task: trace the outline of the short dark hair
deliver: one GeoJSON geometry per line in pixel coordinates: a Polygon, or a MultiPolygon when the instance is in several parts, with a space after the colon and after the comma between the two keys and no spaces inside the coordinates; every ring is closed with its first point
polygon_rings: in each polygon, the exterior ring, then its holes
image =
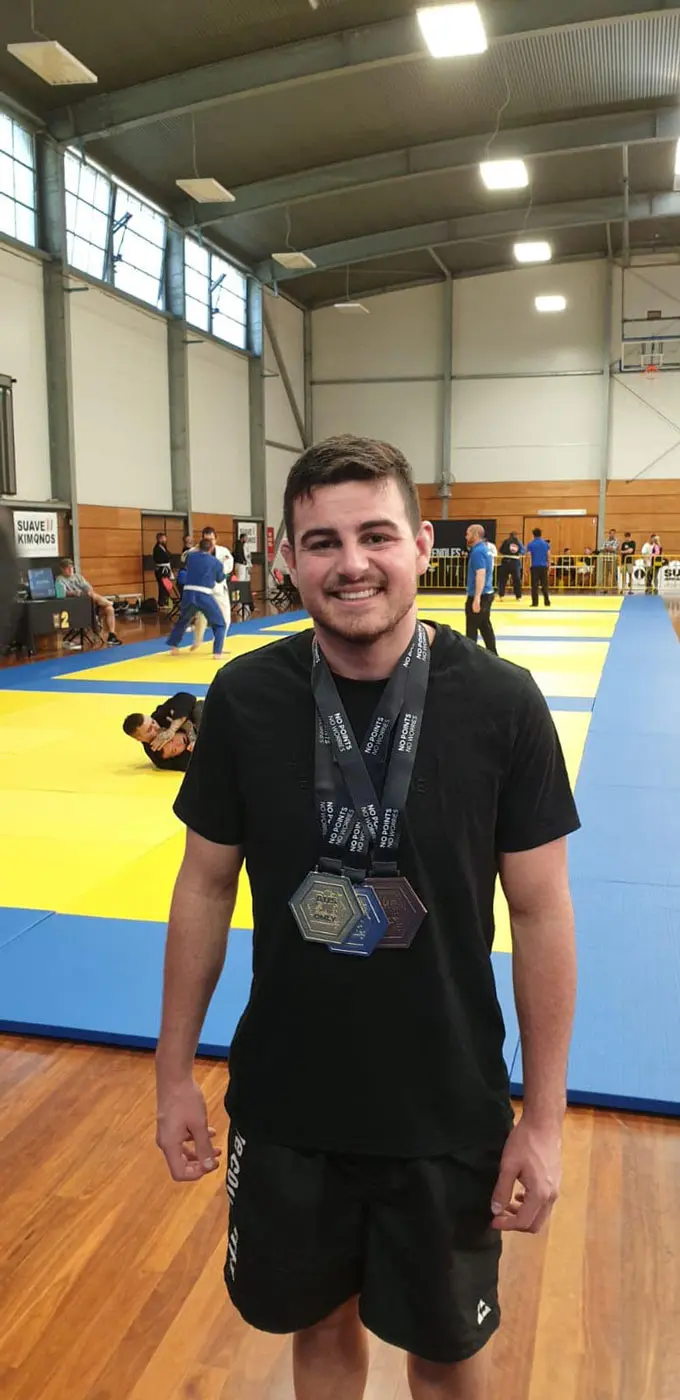
{"type": "Polygon", "coordinates": [[[307,449],[293,466],[289,474],[284,496],[284,521],[289,544],[294,545],[294,508],[295,502],[311,495],[315,488],[339,484],[349,481],[370,481],[383,482],[395,480],[401,491],[410,525],[415,536],[421,524],[421,513],[419,500],[411,469],[405,457],[396,447],[381,441],[350,435],[343,435],[328,439],[307,449]]]}
{"type": "Polygon", "coordinates": [[[532,530],[534,538],[538,538],[542,536],[542,530],[537,527],[532,530]]]}
{"type": "Polygon", "coordinates": [[[209,542],[207,538],[202,538],[199,544],[199,550],[206,553],[211,552],[211,547],[209,542]]]}
{"type": "Polygon", "coordinates": [[[165,537],[167,539],[167,531],[163,530],[156,533],[156,540],[158,541],[165,537]]]}
{"type": "Polygon", "coordinates": [[[631,532],[626,530],[624,538],[630,538],[631,536],[631,532]]]}
{"type": "Polygon", "coordinates": [[[140,713],[134,713],[127,716],[123,723],[123,729],[126,735],[133,738],[144,722],[144,716],[140,713]]]}
{"type": "Polygon", "coordinates": [[[74,561],[67,557],[65,557],[60,560],[60,568],[64,569],[68,567],[74,567],[74,561]]]}
{"type": "Polygon", "coordinates": [[[202,537],[205,537],[210,534],[215,534],[217,533],[213,525],[206,525],[202,530],[202,537]]]}

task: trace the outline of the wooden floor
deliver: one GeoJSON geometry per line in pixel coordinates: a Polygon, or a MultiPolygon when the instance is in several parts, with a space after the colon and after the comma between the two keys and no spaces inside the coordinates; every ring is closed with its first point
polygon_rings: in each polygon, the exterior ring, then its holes
{"type": "MultiPolygon", "coordinates": [[[[9,1400],[292,1400],[289,1340],[252,1333],[229,1306],[222,1279],[227,1204],[220,1175],[188,1188],[172,1184],[154,1144],[153,1063],[149,1054],[0,1037],[0,1396],[9,1400]]],[[[564,1192],[549,1229],[541,1238],[511,1239],[504,1255],[502,1282],[504,1324],[494,1346],[495,1400],[678,1400],[680,1390],[680,1124],[589,1110],[572,1110],[566,1124],[564,1192]]],[[[402,1354],[375,1342],[367,1400],[408,1400],[402,1354]]],[[[227,1073],[224,1064],[205,1060],[196,1070],[220,1136],[227,1130],[222,1101],[227,1073]]]]}

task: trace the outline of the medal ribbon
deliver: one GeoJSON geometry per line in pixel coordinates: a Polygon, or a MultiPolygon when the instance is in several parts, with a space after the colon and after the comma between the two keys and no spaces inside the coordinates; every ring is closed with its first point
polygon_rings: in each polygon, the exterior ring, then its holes
{"type": "Polygon", "coordinates": [[[430,665],[430,649],[424,624],[418,623],[411,643],[398,662],[374,714],[363,745],[359,745],[351,727],[331,673],[315,638],[313,645],[312,685],[317,708],[315,763],[315,789],[325,849],[318,868],[336,873],[341,871],[360,883],[365,877],[369,859],[373,875],[398,874],[397,858],[405,808],[420,736],[430,665]],[[388,765],[391,735],[395,737],[388,765]],[[350,864],[345,866],[345,856],[353,858],[350,864]]]}

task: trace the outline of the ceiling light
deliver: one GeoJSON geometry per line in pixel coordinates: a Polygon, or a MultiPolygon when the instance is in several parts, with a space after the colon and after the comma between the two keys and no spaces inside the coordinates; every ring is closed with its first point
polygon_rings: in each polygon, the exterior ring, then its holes
{"type": "Polygon", "coordinates": [[[277,262],[285,268],[291,270],[304,270],[317,267],[313,260],[303,253],[295,251],[286,251],[272,254],[273,260],[277,262]]]}
{"type": "Polygon", "coordinates": [[[528,242],[516,243],[514,247],[514,256],[519,263],[542,263],[549,262],[552,258],[552,247],[548,242],[539,241],[537,242],[528,242]]]}
{"type": "Polygon", "coordinates": [[[480,169],[483,181],[489,190],[504,190],[525,188],[529,183],[529,174],[525,163],[521,160],[502,160],[498,161],[488,161],[481,164],[480,169]]]}
{"type": "Polygon", "coordinates": [[[51,85],[69,85],[99,82],[97,76],[57,41],[46,40],[11,44],[7,44],[7,51],[47,83],[51,85]]]}
{"type": "Polygon", "coordinates": [[[439,58],[455,57],[485,52],[488,46],[482,18],[477,3],[458,3],[423,7],[416,12],[422,34],[432,56],[439,58]]]}
{"type": "Polygon", "coordinates": [[[369,308],[359,301],[346,301],[333,304],[335,309],[346,314],[370,314],[369,308]]]}
{"type": "Polygon", "coordinates": [[[199,178],[176,179],[176,184],[197,203],[235,202],[235,196],[216,179],[209,177],[199,178]]]}
{"type": "Polygon", "coordinates": [[[536,310],[542,313],[548,313],[563,312],[567,306],[567,300],[563,295],[536,296],[535,302],[536,310]]]}

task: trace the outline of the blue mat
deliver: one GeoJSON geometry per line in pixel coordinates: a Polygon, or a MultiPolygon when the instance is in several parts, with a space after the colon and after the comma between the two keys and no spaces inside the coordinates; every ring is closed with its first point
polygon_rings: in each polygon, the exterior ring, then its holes
{"type": "MultiPolygon", "coordinates": [[[[680,648],[662,599],[634,598],[626,600],[609,651],[598,691],[576,791],[583,829],[570,839],[570,856],[579,956],[579,996],[568,1076],[569,1101],[680,1116],[680,719],[680,648]]],[[[511,1077],[522,1086],[521,1051],[511,1077]]]]}
{"type": "MultiPolygon", "coordinates": [[[[612,640],[595,704],[576,793],[585,830],[571,838],[571,863],[579,947],[580,993],[568,1078],[570,1101],[680,1116],[680,742],[680,649],[661,599],[626,599],[612,640]]],[[[159,923],[84,918],[13,909],[0,911],[0,1029],[130,1046],[153,1047],[158,1033],[165,926],[159,923]]],[[[202,1031],[200,1053],[225,1057],[250,990],[251,933],[237,930],[231,933],[226,964],[202,1031]]],[[[499,1000],[506,1021],[505,1055],[514,1092],[522,1092],[522,1065],[512,987],[512,962],[507,954],[492,955],[499,1000]]],[[[56,687],[52,662],[31,668],[35,689],[56,687]]]]}
{"type": "MultiPolygon", "coordinates": [[[[1,910],[0,919],[0,1030],[138,1047],[154,1047],[159,1032],[165,924],[59,915],[46,916],[9,941],[1,939],[7,916],[17,912],[1,910]]],[[[249,931],[231,930],[225,966],[202,1029],[199,1054],[226,1056],[238,1021],[249,996],[252,967],[252,936],[249,931]]]]}

